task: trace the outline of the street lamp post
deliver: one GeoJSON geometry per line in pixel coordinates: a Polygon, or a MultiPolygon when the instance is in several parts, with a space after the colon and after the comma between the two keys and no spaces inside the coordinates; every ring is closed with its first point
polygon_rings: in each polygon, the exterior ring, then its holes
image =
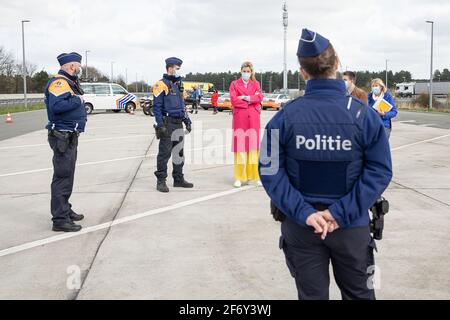
{"type": "Polygon", "coordinates": [[[25,43],[24,28],[24,24],[28,22],[32,22],[29,20],[23,20],[21,21],[22,25],[22,36],[23,56],[23,64],[22,69],[23,67],[22,74],[23,72],[24,90],[24,99],[25,109],[27,109],[28,102],[27,99],[27,72],[26,68],[25,51],[25,43]]]}
{"type": "Polygon", "coordinates": [[[135,84],[136,88],[136,94],[138,91],[138,73],[136,73],[136,80],[135,84]]]}
{"type": "Polygon", "coordinates": [[[85,52],[85,56],[86,62],[85,60],[86,74],[86,81],[90,81],[87,79],[89,79],[88,72],[88,53],[90,53],[90,50],[86,50],[85,52]]]}
{"type": "Polygon", "coordinates": [[[429,99],[429,108],[432,109],[433,107],[433,60],[434,32],[434,21],[427,21],[425,22],[431,24],[431,53],[430,72],[430,80],[429,99]]]}
{"type": "Polygon", "coordinates": [[[113,81],[114,79],[114,72],[113,67],[115,62],[113,60],[111,63],[111,81],[110,81],[111,83],[115,81],[113,81]]]}
{"type": "Polygon", "coordinates": [[[263,77],[263,70],[260,70],[261,74],[261,85],[260,83],[261,87],[262,92],[264,92],[263,77]]]}
{"type": "Polygon", "coordinates": [[[389,89],[388,80],[388,61],[390,60],[386,59],[386,68],[385,75],[386,81],[385,81],[387,89],[388,87],[389,89]]]}
{"type": "Polygon", "coordinates": [[[284,68],[283,77],[283,84],[284,92],[287,93],[288,86],[287,67],[287,38],[288,18],[288,10],[286,2],[286,0],[283,5],[283,17],[284,37],[284,60],[283,64],[284,68]]]}

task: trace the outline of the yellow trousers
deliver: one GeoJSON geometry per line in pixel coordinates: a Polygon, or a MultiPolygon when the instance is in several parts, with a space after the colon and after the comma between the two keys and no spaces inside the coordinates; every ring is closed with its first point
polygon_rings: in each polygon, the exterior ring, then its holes
{"type": "Polygon", "coordinates": [[[234,172],[235,180],[244,181],[242,182],[251,181],[256,181],[260,180],[258,170],[259,155],[259,151],[255,151],[234,153],[234,172]]]}

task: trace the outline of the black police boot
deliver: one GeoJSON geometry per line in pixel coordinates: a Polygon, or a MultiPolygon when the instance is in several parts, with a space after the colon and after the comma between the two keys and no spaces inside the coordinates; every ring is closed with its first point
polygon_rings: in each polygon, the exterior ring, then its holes
{"type": "Polygon", "coordinates": [[[188,182],[183,178],[181,179],[174,180],[174,187],[177,188],[193,188],[194,186],[193,184],[188,182]]]}
{"type": "Polygon", "coordinates": [[[166,183],[166,181],[158,181],[157,184],[157,190],[160,192],[164,193],[168,193],[170,191],[166,183]]]}
{"type": "Polygon", "coordinates": [[[72,222],[66,222],[62,223],[54,223],[53,226],[52,230],[56,232],[79,232],[82,228],[81,226],[76,224],[72,222]]]}
{"type": "Polygon", "coordinates": [[[84,219],[84,215],[80,215],[76,213],[73,211],[71,211],[70,215],[70,219],[73,221],[80,221],[84,219]]]}

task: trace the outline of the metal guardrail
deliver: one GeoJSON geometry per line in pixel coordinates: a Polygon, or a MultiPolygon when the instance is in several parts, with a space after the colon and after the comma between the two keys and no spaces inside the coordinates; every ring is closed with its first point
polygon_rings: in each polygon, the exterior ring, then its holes
{"type": "MultiPolygon", "coordinates": [[[[0,109],[5,109],[18,106],[22,106],[25,104],[23,98],[21,99],[0,99],[0,109]]],[[[28,98],[27,101],[28,105],[32,105],[43,104],[44,102],[44,98],[28,98]]]]}

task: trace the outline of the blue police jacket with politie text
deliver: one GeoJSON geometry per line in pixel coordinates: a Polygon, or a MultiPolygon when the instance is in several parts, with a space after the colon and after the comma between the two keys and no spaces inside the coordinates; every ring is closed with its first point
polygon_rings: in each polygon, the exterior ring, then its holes
{"type": "Polygon", "coordinates": [[[309,80],[307,85],[304,97],[297,98],[287,105],[268,123],[262,145],[259,167],[261,180],[268,195],[281,211],[302,226],[306,226],[308,216],[318,211],[313,207],[318,204],[327,206],[340,228],[347,228],[368,226],[370,222],[369,210],[388,186],[392,177],[392,167],[389,143],[381,119],[375,111],[356,98],[348,96],[344,82],[340,80],[309,80]]]}
{"type": "Polygon", "coordinates": [[[184,99],[183,93],[180,89],[179,85],[181,78],[172,76],[165,74],[162,80],[158,81],[153,87],[154,103],[154,113],[158,128],[164,126],[164,117],[167,116],[175,118],[182,119],[185,124],[190,124],[191,122],[188,116],[184,99]]]}
{"type": "Polygon", "coordinates": [[[50,130],[67,131],[73,131],[84,132],[87,120],[87,114],[84,104],[78,95],[82,95],[75,83],[78,79],[70,75],[61,69],[56,76],[50,79],[45,90],[45,101],[47,109],[48,121],[46,128],[50,130]]]}

